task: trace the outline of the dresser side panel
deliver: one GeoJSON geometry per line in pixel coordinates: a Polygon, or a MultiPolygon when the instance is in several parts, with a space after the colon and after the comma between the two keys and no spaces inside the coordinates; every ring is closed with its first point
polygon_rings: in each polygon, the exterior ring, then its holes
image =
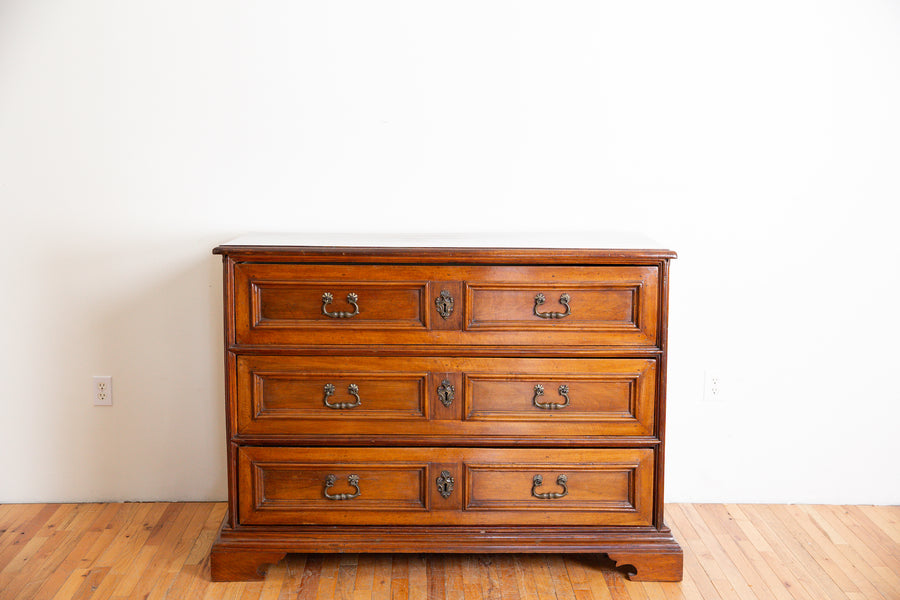
{"type": "Polygon", "coordinates": [[[229,510],[225,518],[227,524],[231,527],[236,526],[237,488],[237,457],[236,450],[231,441],[236,429],[236,401],[237,395],[236,384],[236,358],[234,353],[227,349],[233,345],[235,340],[234,279],[234,260],[227,255],[223,257],[223,313],[224,325],[223,332],[225,345],[224,362],[226,449],[227,489],[229,510]]]}
{"type": "Polygon", "coordinates": [[[654,524],[660,530],[665,529],[664,518],[665,426],[666,407],[668,348],[669,279],[670,260],[664,260],[660,262],[659,275],[659,310],[658,339],[661,352],[659,357],[657,377],[656,428],[656,437],[660,442],[656,449],[655,479],[654,488],[655,493],[654,524]]]}

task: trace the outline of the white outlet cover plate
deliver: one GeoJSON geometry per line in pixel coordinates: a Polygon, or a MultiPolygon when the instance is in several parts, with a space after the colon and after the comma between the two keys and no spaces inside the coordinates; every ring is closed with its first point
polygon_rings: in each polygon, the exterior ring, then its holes
{"type": "Polygon", "coordinates": [[[94,406],[112,406],[112,376],[93,376],[93,390],[94,406]]]}
{"type": "Polygon", "coordinates": [[[718,370],[708,370],[704,372],[704,379],[703,402],[716,403],[723,402],[723,397],[722,378],[718,370]]]}

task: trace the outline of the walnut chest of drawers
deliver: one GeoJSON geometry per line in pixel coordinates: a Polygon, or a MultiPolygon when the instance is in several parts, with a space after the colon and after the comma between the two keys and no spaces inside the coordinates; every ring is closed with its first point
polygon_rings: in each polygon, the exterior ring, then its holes
{"type": "Polygon", "coordinates": [[[224,260],[226,399],[229,512],[211,552],[212,580],[258,579],[267,566],[291,552],[604,552],[639,580],[680,580],[683,553],[662,520],[668,268],[674,252],[596,244],[542,248],[504,241],[476,247],[454,240],[398,246],[381,241],[325,243],[309,236],[296,239],[240,239],[214,249],[224,260]]]}

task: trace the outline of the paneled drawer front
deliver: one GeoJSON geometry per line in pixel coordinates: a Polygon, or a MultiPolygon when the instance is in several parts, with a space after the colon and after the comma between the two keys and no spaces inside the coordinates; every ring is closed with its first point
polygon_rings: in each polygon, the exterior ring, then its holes
{"type": "Polygon", "coordinates": [[[613,272],[600,272],[596,269],[591,269],[599,281],[580,281],[534,280],[526,275],[521,282],[466,282],[467,310],[466,330],[516,330],[557,331],[569,329],[602,333],[611,335],[640,331],[642,318],[640,302],[641,288],[648,283],[651,268],[642,273],[638,268],[619,267],[613,272]]]}
{"type": "Polygon", "coordinates": [[[428,505],[426,480],[429,459],[420,452],[399,458],[395,449],[321,449],[241,447],[239,451],[240,521],[244,524],[363,523],[388,523],[397,514],[426,512],[428,505]]]}
{"type": "Polygon", "coordinates": [[[310,430],[318,430],[323,420],[379,421],[383,419],[422,420],[426,418],[427,372],[405,369],[406,363],[397,359],[359,359],[352,357],[331,357],[327,360],[283,357],[240,356],[238,360],[238,378],[240,405],[239,431],[264,431],[267,427],[255,428],[254,424],[298,420],[293,427],[308,425],[310,430]]]}
{"type": "Polygon", "coordinates": [[[432,524],[455,525],[518,524],[580,524],[609,525],[650,525],[652,511],[653,450],[647,449],[602,449],[580,450],[437,448],[387,448],[383,449],[243,447],[239,449],[239,517],[241,524],[432,524]]]}
{"type": "Polygon", "coordinates": [[[351,265],[246,264],[234,266],[236,343],[252,345],[363,344],[534,345],[654,346],[657,342],[659,287],[657,266],[564,267],[351,265]]]}
{"type": "Polygon", "coordinates": [[[652,434],[656,378],[656,361],[651,359],[597,359],[529,360],[522,372],[510,372],[506,360],[490,360],[490,368],[481,372],[469,371],[464,372],[466,408],[464,418],[469,421],[487,421],[502,422],[523,421],[566,424],[584,422],[605,426],[631,426],[630,434],[652,434]]]}
{"type": "Polygon", "coordinates": [[[532,438],[587,436],[654,436],[654,411],[657,365],[655,359],[547,359],[392,357],[349,357],[343,356],[307,357],[242,355],[237,358],[237,436],[294,436],[310,441],[342,435],[350,445],[354,436],[366,442],[380,436],[388,444],[396,435],[421,436],[435,444],[452,435],[463,441],[479,437],[485,440],[505,436],[532,438]]]}
{"type": "Polygon", "coordinates": [[[599,515],[604,524],[649,524],[652,500],[653,451],[646,449],[539,450],[503,450],[489,449],[467,458],[464,463],[466,488],[463,509],[467,514],[484,512],[492,516],[501,515],[518,522],[549,522],[560,517],[559,512],[566,512],[565,522],[594,522],[591,517],[577,515],[599,515]]]}

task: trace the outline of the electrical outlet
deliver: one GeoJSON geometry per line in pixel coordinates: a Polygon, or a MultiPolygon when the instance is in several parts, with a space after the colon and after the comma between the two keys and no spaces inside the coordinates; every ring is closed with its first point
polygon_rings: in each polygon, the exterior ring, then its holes
{"type": "Polygon", "coordinates": [[[94,406],[112,406],[113,402],[112,391],[112,376],[93,376],[94,402],[94,406]]]}
{"type": "Polygon", "coordinates": [[[703,400],[706,402],[723,402],[721,379],[720,375],[716,372],[712,371],[704,371],[704,389],[703,400]]]}

